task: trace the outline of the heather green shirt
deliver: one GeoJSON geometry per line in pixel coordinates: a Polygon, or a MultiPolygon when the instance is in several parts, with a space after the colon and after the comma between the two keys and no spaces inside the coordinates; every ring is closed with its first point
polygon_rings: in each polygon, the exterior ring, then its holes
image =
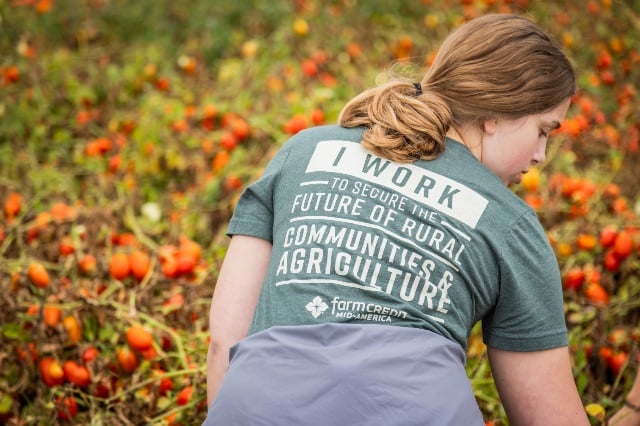
{"type": "Polygon", "coordinates": [[[482,319],[484,341],[492,347],[516,351],[536,351],[567,345],[560,276],[556,260],[534,211],[515,195],[463,145],[447,139],[445,152],[435,160],[410,163],[395,163],[372,154],[360,145],[362,130],[324,126],[304,131],[291,138],[271,161],[260,178],[243,192],[229,225],[228,233],[256,236],[273,242],[273,252],[250,332],[255,333],[273,326],[347,322],[415,327],[434,331],[465,348],[471,328],[482,319]]]}

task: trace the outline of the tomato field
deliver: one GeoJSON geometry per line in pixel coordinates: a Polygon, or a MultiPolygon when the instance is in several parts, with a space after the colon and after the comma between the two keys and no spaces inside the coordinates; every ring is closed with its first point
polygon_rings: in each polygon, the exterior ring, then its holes
{"type": "MultiPolygon", "coordinates": [[[[444,37],[463,20],[491,12],[523,14],[535,20],[560,42],[576,67],[579,87],[566,121],[552,136],[546,164],[531,170],[514,191],[537,211],[555,251],[562,273],[574,377],[593,425],[600,424],[620,406],[638,368],[640,340],[640,152],[640,0],[538,0],[271,0],[173,2],[168,0],[7,0],[0,2],[0,318],[0,423],[15,425],[91,424],[96,425],[199,425],[207,414],[205,381],[209,303],[228,240],[224,232],[235,201],[246,184],[254,179],[286,138],[306,127],[334,122],[345,101],[376,83],[387,69],[420,77],[444,37]]],[[[508,425],[491,377],[479,327],[469,341],[467,371],[487,424],[508,425]]]]}

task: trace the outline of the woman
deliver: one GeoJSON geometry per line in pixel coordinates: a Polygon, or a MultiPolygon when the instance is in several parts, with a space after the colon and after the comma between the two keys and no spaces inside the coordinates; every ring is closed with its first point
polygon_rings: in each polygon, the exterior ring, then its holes
{"type": "Polygon", "coordinates": [[[575,77],[569,61],[553,41],[528,19],[513,15],[489,15],[466,22],[448,37],[420,83],[398,79],[364,92],[345,105],[337,125],[304,130],[289,140],[270,163],[261,178],[246,189],[238,203],[227,233],[232,236],[211,305],[211,341],[208,357],[208,401],[211,405],[205,424],[242,425],[461,425],[484,424],[464,369],[467,339],[474,324],[481,320],[494,380],[512,425],[588,425],[570,368],[558,265],[535,213],[509,190],[532,165],[544,162],[548,133],[560,126],[575,91],[575,77]]]}

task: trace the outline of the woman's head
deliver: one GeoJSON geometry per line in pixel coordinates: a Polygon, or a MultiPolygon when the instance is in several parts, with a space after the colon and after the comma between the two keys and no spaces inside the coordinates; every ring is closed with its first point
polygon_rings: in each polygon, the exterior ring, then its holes
{"type": "Polygon", "coordinates": [[[399,161],[434,158],[443,151],[446,132],[452,127],[476,126],[480,128],[486,120],[506,118],[513,119],[550,110],[568,99],[575,93],[575,77],[571,64],[558,46],[536,25],[527,19],[516,15],[491,14],[471,20],[462,25],[446,38],[421,82],[424,93],[418,95],[410,80],[399,79],[366,91],[349,102],[342,111],[338,122],[345,127],[363,126],[367,128],[363,144],[381,155],[399,161]]]}
{"type": "Polygon", "coordinates": [[[445,100],[452,110],[453,125],[479,123],[495,118],[517,118],[546,111],[553,108],[573,95],[576,89],[575,77],[572,66],[560,48],[536,25],[522,16],[494,14],[477,18],[462,25],[443,42],[432,65],[427,71],[422,81],[425,91],[434,91],[445,100]]]}

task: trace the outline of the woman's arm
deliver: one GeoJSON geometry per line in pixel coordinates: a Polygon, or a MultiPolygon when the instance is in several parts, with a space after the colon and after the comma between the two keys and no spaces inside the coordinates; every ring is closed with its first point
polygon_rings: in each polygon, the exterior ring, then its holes
{"type": "Polygon", "coordinates": [[[621,406],[613,415],[609,420],[607,424],[611,426],[635,426],[640,425],[640,411],[631,407],[636,407],[640,406],[640,370],[637,370],[634,381],[631,388],[625,398],[626,404],[621,406]]]}
{"type": "Polygon", "coordinates": [[[230,347],[245,337],[251,322],[258,299],[262,283],[266,274],[272,247],[271,243],[263,239],[240,235],[234,235],[231,240],[218,277],[211,303],[209,324],[210,330],[210,342],[207,357],[207,402],[210,406],[217,393],[228,366],[230,347]]]}
{"type": "Polygon", "coordinates": [[[501,350],[489,347],[488,353],[495,384],[511,424],[515,426],[527,425],[562,426],[570,425],[575,426],[590,425],[583,405],[576,388],[574,378],[571,371],[569,353],[566,347],[534,352],[516,352],[501,350]]]}

